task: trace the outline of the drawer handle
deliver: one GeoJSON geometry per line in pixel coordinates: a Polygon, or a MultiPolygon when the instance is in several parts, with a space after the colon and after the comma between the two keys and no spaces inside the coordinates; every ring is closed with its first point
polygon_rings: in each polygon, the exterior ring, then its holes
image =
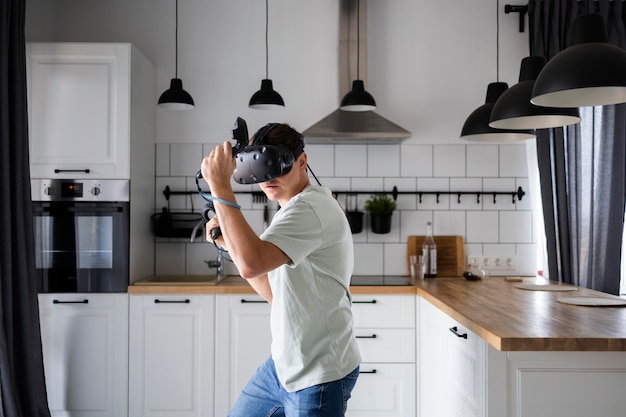
{"type": "Polygon", "coordinates": [[[353,304],[376,304],[377,302],[377,300],[375,299],[368,301],[353,301],[353,304]]]}
{"type": "Polygon", "coordinates": [[[54,169],[54,173],[75,173],[79,172],[86,173],[86,174],[90,173],[90,169],[60,169],[56,168],[58,169],[54,169]]]}
{"type": "Polygon", "coordinates": [[[373,339],[377,338],[377,335],[375,334],[371,334],[373,335],[365,336],[355,336],[355,338],[360,339],[373,339]]]}
{"type": "Polygon", "coordinates": [[[377,370],[375,369],[373,369],[369,371],[359,371],[359,374],[376,374],[377,372],[377,370]]]}
{"type": "Polygon", "coordinates": [[[154,303],[158,304],[159,303],[167,303],[174,304],[176,303],[187,304],[191,303],[189,299],[181,300],[164,300],[156,299],[155,298],[154,303]]]}
{"type": "Polygon", "coordinates": [[[88,304],[89,301],[87,299],[76,301],[66,301],[54,299],[53,302],[53,304],[88,304]]]}
{"type": "Polygon", "coordinates": [[[457,327],[455,326],[450,328],[449,327],[450,332],[451,332],[460,338],[468,339],[468,334],[466,333],[461,333],[459,332],[457,327]]]}
{"type": "Polygon", "coordinates": [[[253,300],[241,299],[241,303],[267,303],[267,301],[263,300],[253,300]]]}

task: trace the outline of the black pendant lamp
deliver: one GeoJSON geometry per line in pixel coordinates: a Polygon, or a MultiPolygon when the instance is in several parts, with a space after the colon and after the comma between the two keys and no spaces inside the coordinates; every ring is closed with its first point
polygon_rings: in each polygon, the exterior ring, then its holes
{"type": "Polygon", "coordinates": [[[460,138],[468,141],[485,142],[507,142],[531,139],[535,137],[535,132],[532,130],[520,130],[498,129],[489,126],[491,114],[495,103],[508,88],[508,84],[503,82],[493,82],[488,85],[485,103],[473,111],[466,120],[463,126],[460,138]]]}
{"type": "Polygon", "coordinates": [[[519,83],[512,86],[502,93],[493,106],[489,125],[494,128],[507,129],[539,129],[560,127],[577,123],[581,120],[578,108],[559,108],[536,106],[530,100],[536,78],[546,63],[546,58],[539,56],[532,56],[522,59],[519,78],[519,83]]]}
{"type": "Polygon", "coordinates": [[[249,108],[260,109],[269,109],[279,106],[285,107],[284,101],[280,94],[274,90],[272,81],[268,76],[268,64],[269,60],[268,47],[268,0],[265,3],[266,8],[265,33],[266,57],[266,77],[262,80],[260,89],[252,95],[249,104],[249,108]]]}
{"type": "MultiPolygon", "coordinates": [[[[462,128],[460,138],[464,140],[480,142],[507,142],[525,140],[534,138],[535,134],[534,130],[519,130],[499,129],[489,126],[492,110],[495,103],[508,88],[508,84],[503,82],[496,81],[489,84],[487,88],[485,103],[473,111],[466,120],[462,128]]],[[[499,0],[496,3],[496,77],[499,78],[499,0]]]]}
{"type": "Polygon", "coordinates": [[[560,52],[550,59],[537,77],[532,94],[532,103],[540,106],[563,107],[580,107],[615,104],[626,102],[626,51],[619,47],[608,43],[608,38],[604,18],[599,14],[585,14],[576,17],[572,23],[569,42],[570,46],[560,52]]]}
{"type": "Polygon", "coordinates": [[[185,90],[183,89],[182,80],[178,78],[178,0],[176,0],[175,5],[176,24],[175,27],[175,78],[171,79],[170,88],[161,94],[158,101],[158,106],[166,109],[177,110],[185,110],[194,108],[194,101],[190,94],[185,90]]]}
{"type": "Polygon", "coordinates": [[[359,79],[360,55],[360,0],[357,0],[357,79],[352,82],[352,90],[345,95],[341,101],[340,110],[358,112],[371,111],[376,109],[376,103],[372,95],[365,90],[363,81],[359,79]]]}

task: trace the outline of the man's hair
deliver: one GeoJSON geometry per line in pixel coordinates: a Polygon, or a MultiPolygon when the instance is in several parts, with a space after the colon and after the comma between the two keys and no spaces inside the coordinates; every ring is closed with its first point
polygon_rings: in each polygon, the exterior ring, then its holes
{"type": "Polygon", "coordinates": [[[251,145],[286,145],[290,150],[295,150],[300,146],[302,146],[303,136],[302,134],[294,129],[289,124],[271,123],[259,129],[254,135],[250,141],[251,145]]]}

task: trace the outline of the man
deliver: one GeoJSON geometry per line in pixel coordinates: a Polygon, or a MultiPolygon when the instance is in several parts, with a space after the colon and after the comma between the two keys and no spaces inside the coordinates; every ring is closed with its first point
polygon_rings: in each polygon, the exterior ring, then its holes
{"type": "Polygon", "coordinates": [[[281,176],[259,183],[260,187],[270,201],[278,201],[280,208],[267,229],[259,237],[249,226],[235,202],[230,180],[237,166],[230,141],[218,146],[202,161],[202,174],[209,186],[214,199],[216,215],[207,223],[207,236],[210,241],[211,230],[220,226],[222,234],[215,243],[226,250],[240,273],[261,296],[271,303],[272,354],[249,381],[229,415],[233,417],[255,417],[278,416],[295,417],[314,416],[335,417],[344,416],[350,394],[358,377],[360,357],[353,330],[349,285],[353,267],[353,249],[352,236],[345,214],[326,187],[311,185],[307,173],[307,158],[302,135],[288,125],[273,123],[262,128],[252,137],[251,144],[281,147],[292,154],[286,159],[294,163],[281,176]]]}

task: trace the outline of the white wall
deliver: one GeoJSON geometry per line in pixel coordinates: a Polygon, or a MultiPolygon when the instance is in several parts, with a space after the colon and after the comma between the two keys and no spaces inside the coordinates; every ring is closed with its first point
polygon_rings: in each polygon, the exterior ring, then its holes
{"type": "MultiPolygon", "coordinates": [[[[400,145],[308,145],[312,168],[325,184],[341,189],[377,190],[397,186],[401,190],[454,190],[473,189],[513,191],[520,185],[528,192],[523,202],[513,205],[508,198],[500,197],[495,205],[484,198],[479,205],[465,197],[459,205],[454,198],[442,198],[441,204],[402,195],[390,235],[356,234],[357,273],[406,273],[404,260],[406,235],[423,233],[426,220],[433,219],[435,234],[464,234],[467,254],[517,255],[520,273],[535,273],[535,246],[524,145],[474,145],[457,139],[466,116],[484,102],[487,84],[497,80],[516,83],[520,61],[527,53],[527,33],[518,33],[518,14],[504,15],[504,2],[493,0],[368,0],[368,75],[366,87],[378,101],[377,112],[412,132],[414,136],[400,145]],[[496,9],[499,17],[499,54],[496,48],[496,9]]],[[[196,109],[184,113],[157,109],[157,208],[165,203],[161,193],[165,184],[174,189],[193,189],[193,177],[202,157],[215,144],[227,139],[236,115],[246,118],[251,131],[270,121],[288,122],[301,131],[337,108],[341,94],[338,90],[338,0],[270,0],[270,77],[286,102],[286,109],[268,111],[248,110],[247,103],[265,75],[264,0],[179,0],[179,57],[178,74],[196,102],[196,109]]],[[[27,5],[27,41],[132,42],[157,66],[158,92],[167,89],[174,74],[174,0],[28,0],[27,5]]],[[[207,244],[158,241],[157,272],[206,272],[202,259],[214,258],[207,244]]],[[[260,226],[262,206],[241,198],[255,228],[260,226]]],[[[171,208],[189,208],[189,198],[171,197],[171,208]]],[[[196,197],[194,206],[197,210],[202,203],[196,197]]]]}

